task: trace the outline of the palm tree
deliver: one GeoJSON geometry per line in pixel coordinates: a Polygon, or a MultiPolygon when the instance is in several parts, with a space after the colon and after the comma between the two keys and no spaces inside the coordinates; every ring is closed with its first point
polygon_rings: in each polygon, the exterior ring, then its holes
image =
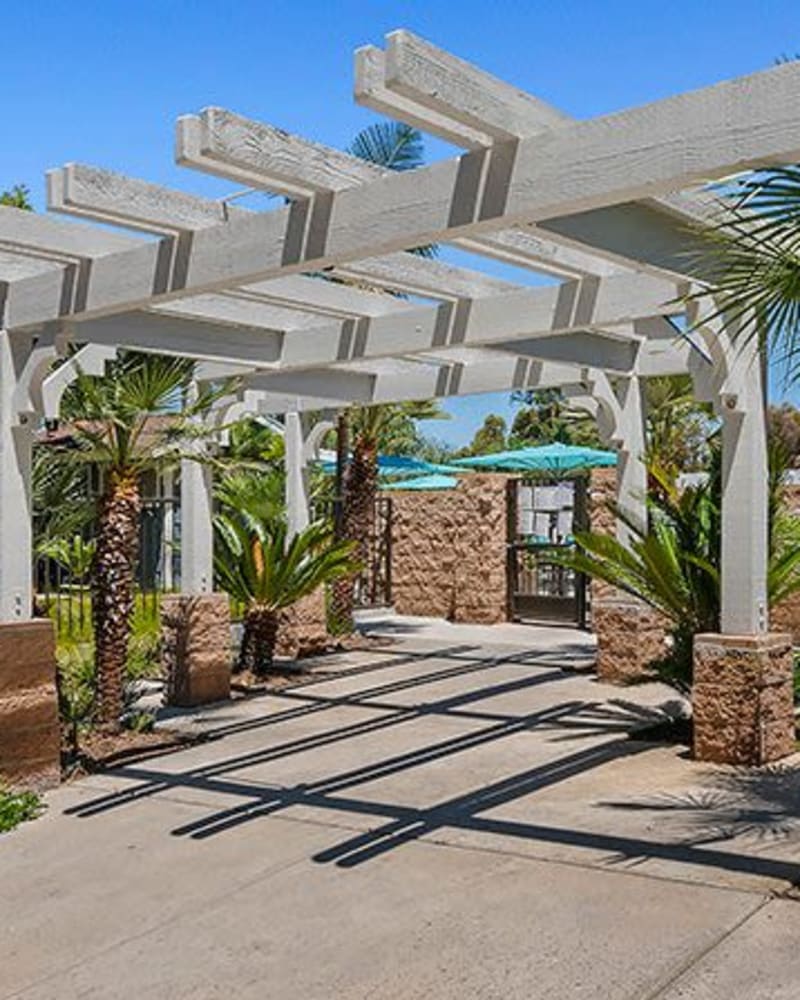
{"type": "MultiPolygon", "coordinates": [[[[378,480],[378,449],[401,454],[417,442],[416,421],[420,419],[433,419],[445,415],[434,402],[375,405],[371,407],[353,407],[341,419],[351,441],[351,455],[343,483],[342,509],[338,525],[341,536],[356,541],[360,563],[368,565],[369,542],[374,526],[374,509],[378,480]]],[[[419,168],[424,160],[423,137],[419,131],[403,123],[387,121],[374,124],[359,132],[347,150],[353,155],[386,170],[403,171],[419,168]]],[[[343,578],[334,587],[332,598],[331,625],[335,632],[350,632],[353,628],[353,593],[355,580],[343,578]]],[[[414,254],[432,258],[438,252],[434,244],[411,249],[414,254]]]]}
{"type": "Polygon", "coordinates": [[[290,538],[284,517],[258,518],[251,509],[232,508],[215,518],[217,540],[215,566],[219,581],[232,598],[245,606],[244,629],[238,665],[239,670],[249,670],[258,675],[265,674],[272,663],[278,627],[278,612],[339,577],[352,573],[355,568],[352,544],[334,540],[330,527],[323,522],[317,522],[290,538]]]}
{"type": "Polygon", "coordinates": [[[109,364],[101,377],[81,373],[65,395],[61,411],[71,424],[76,447],[68,453],[73,460],[91,463],[101,471],[102,485],[97,507],[96,547],[91,574],[92,616],[95,641],[98,695],[97,722],[111,731],[119,727],[123,706],[123,689],[134,602],[134,573],[138,557],[139,521],[141,510],[140,479],[143,473],[180,459],[180,444],[188,436],[203,432],[195,420],[207,412],[220,395],[230,391],[231,385],[202,391],[189,403],[189,390],[194,380],[195,364],[192,360],[128,352],[109,364]],[[158,423],[149,418],[160,412],[169,416],[158,423]]]}
{"type": "MultiPolygon", "coordinates": [[[[770,168],[732,184],[721,194],[718,218],[712,226],[697,227],[705,248],[692,255],[693,272],[716,293],[716,306],[712,314],[733,334],[758,338],[784,367],[787,382],[796,383],[800,374],[800,165],[770,168]]],[[[699,292],[690,298],[700,298],[706,292],[699,292]]]]}

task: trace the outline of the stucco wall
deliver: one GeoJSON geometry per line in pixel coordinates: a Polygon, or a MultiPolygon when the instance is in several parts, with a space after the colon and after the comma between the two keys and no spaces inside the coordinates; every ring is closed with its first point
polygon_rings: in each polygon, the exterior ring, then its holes
{"type": "Polygon", "coordinates": [[[399,614],[438,616],[457,622],[494,623],[506,620],[508,615],[506,548],[506,475],[469,475],[454,490],[425,492],[393,491],[392,548],[392,601],[399,614]]]}

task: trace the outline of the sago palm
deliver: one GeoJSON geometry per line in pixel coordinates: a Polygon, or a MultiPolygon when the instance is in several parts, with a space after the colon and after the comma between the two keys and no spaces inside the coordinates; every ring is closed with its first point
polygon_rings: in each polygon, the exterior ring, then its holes
{"type": "MultiPolygon", "coordinates": [[[[722,530],[721,500],[722,484],[720,448],[714,443],[710,472],[705,482],[680,489],[671,474],[651,462],[648,469],[652,492],[649,500],[650,522],[646,532],[628,520],[631,536],[629,548],[608,534],[590,532],[576,533],[577,550],[555,556],[557,561],[573,569],[604,581],[655,608],[671,623],[672,647],[665,657],[652,665],[662,680],[688,695],[692,682],[692,639],[696,633],[720,631],[720,561],[722,530]]],[[[767,586],[769,604],[774,605],[800,589],[800,534],[795,518],[788,515],[783,497],[785,457],[778,449],[771,448],[769,495],[770,551],[767,586]]],[[[616,508],[617,516],[626,521],[624,513],[616,508]]]]}
{"type": "Polygon", "coordinates": [[[90,577],[97,671],[98,701],[96,719],[104,728],[117,729],[123,709],[123,687],[134,603],[134,574],[138,558],[139,524],[141,509],[140,478],[143,473],[180,458],[180,443],[187,435],[200,433],[194,420],[206,413],[221,394],[230,390],[230,385],[201,392],[189,403],[189,390],[194,378],[195,363],[191,360],[127,352],[108,365],[102,377],[81,373],[65,395],[61,413],[71,424],[76,448],[68,453],[75,461],[91,463],[100,470],[102,486],[97,506],[96,546],[90,577]],[[155,424],[148,418],[157,413],[169,413],[169,419],[155,424]]]}
{"type": "Polygon", "coordinates": [[[219,582],[234,600],[245,605],[244,628],[238,668],[262,675],[269,669],[273,659],[278,627],[278,613],[329,582],[355,571],[352,543],[335,541],[328,525],[319,521],[291,537],[283,517],[261,520],[250,511],[241,517],[236,511],[226,511],[215,519],[217,542],[215,549],[215,567],[219,582]]]}

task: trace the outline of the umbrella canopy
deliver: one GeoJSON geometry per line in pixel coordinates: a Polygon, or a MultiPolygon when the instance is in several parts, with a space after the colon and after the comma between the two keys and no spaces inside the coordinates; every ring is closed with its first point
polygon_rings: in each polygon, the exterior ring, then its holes
{"type": "Polygon", "coordinates": [[[410,479],[404,479],[387,484],[381,488],[385,490],[417,490],[421,491],[436,490],[447,490],[455,488],[458,483],[457,477],[441,474],[432,474],[410,479]]]}
{"type": "MultiPolygon", "coordinates": [[[[378,468],[380,476],[398,476],[460,472],[461,470],[451,465],[445,465],[405,456],[378,455],[378,468]]],[[[320,463],[323,472],[330,474],[335,472],[336,465],[335,461],[324,461],[320,463]]]]}
{"type": "Polygon", "coordinates": [[[469,458],[453,460],[452,464],[465,469],[483,470],[563,472],[584,468],[614,466],[617,462],[617,456],[615,452],[558,443],[525,448],[469,458]]]}

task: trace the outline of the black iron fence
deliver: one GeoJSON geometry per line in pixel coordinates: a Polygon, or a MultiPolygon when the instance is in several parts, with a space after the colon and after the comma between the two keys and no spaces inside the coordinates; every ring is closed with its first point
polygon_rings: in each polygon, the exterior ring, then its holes
{"type": "MultiPolygon", "coordinates": [[[[87,557],[94,532],[91,525],[81,537],[83,546],[71,540],[63,552],[39,551],[35,556],[33,574],[37,613],[54,618],[58,637],[85,641],[91,638],[91,601],[89,587],[90,566],[87,557]]],[[[143,622],[158,621],[160,594],[180,589],[180,501],[172,498],[146,499],[142,505],[139,532],[139,557],[135,574],[135,618],[143,622]]]]}

